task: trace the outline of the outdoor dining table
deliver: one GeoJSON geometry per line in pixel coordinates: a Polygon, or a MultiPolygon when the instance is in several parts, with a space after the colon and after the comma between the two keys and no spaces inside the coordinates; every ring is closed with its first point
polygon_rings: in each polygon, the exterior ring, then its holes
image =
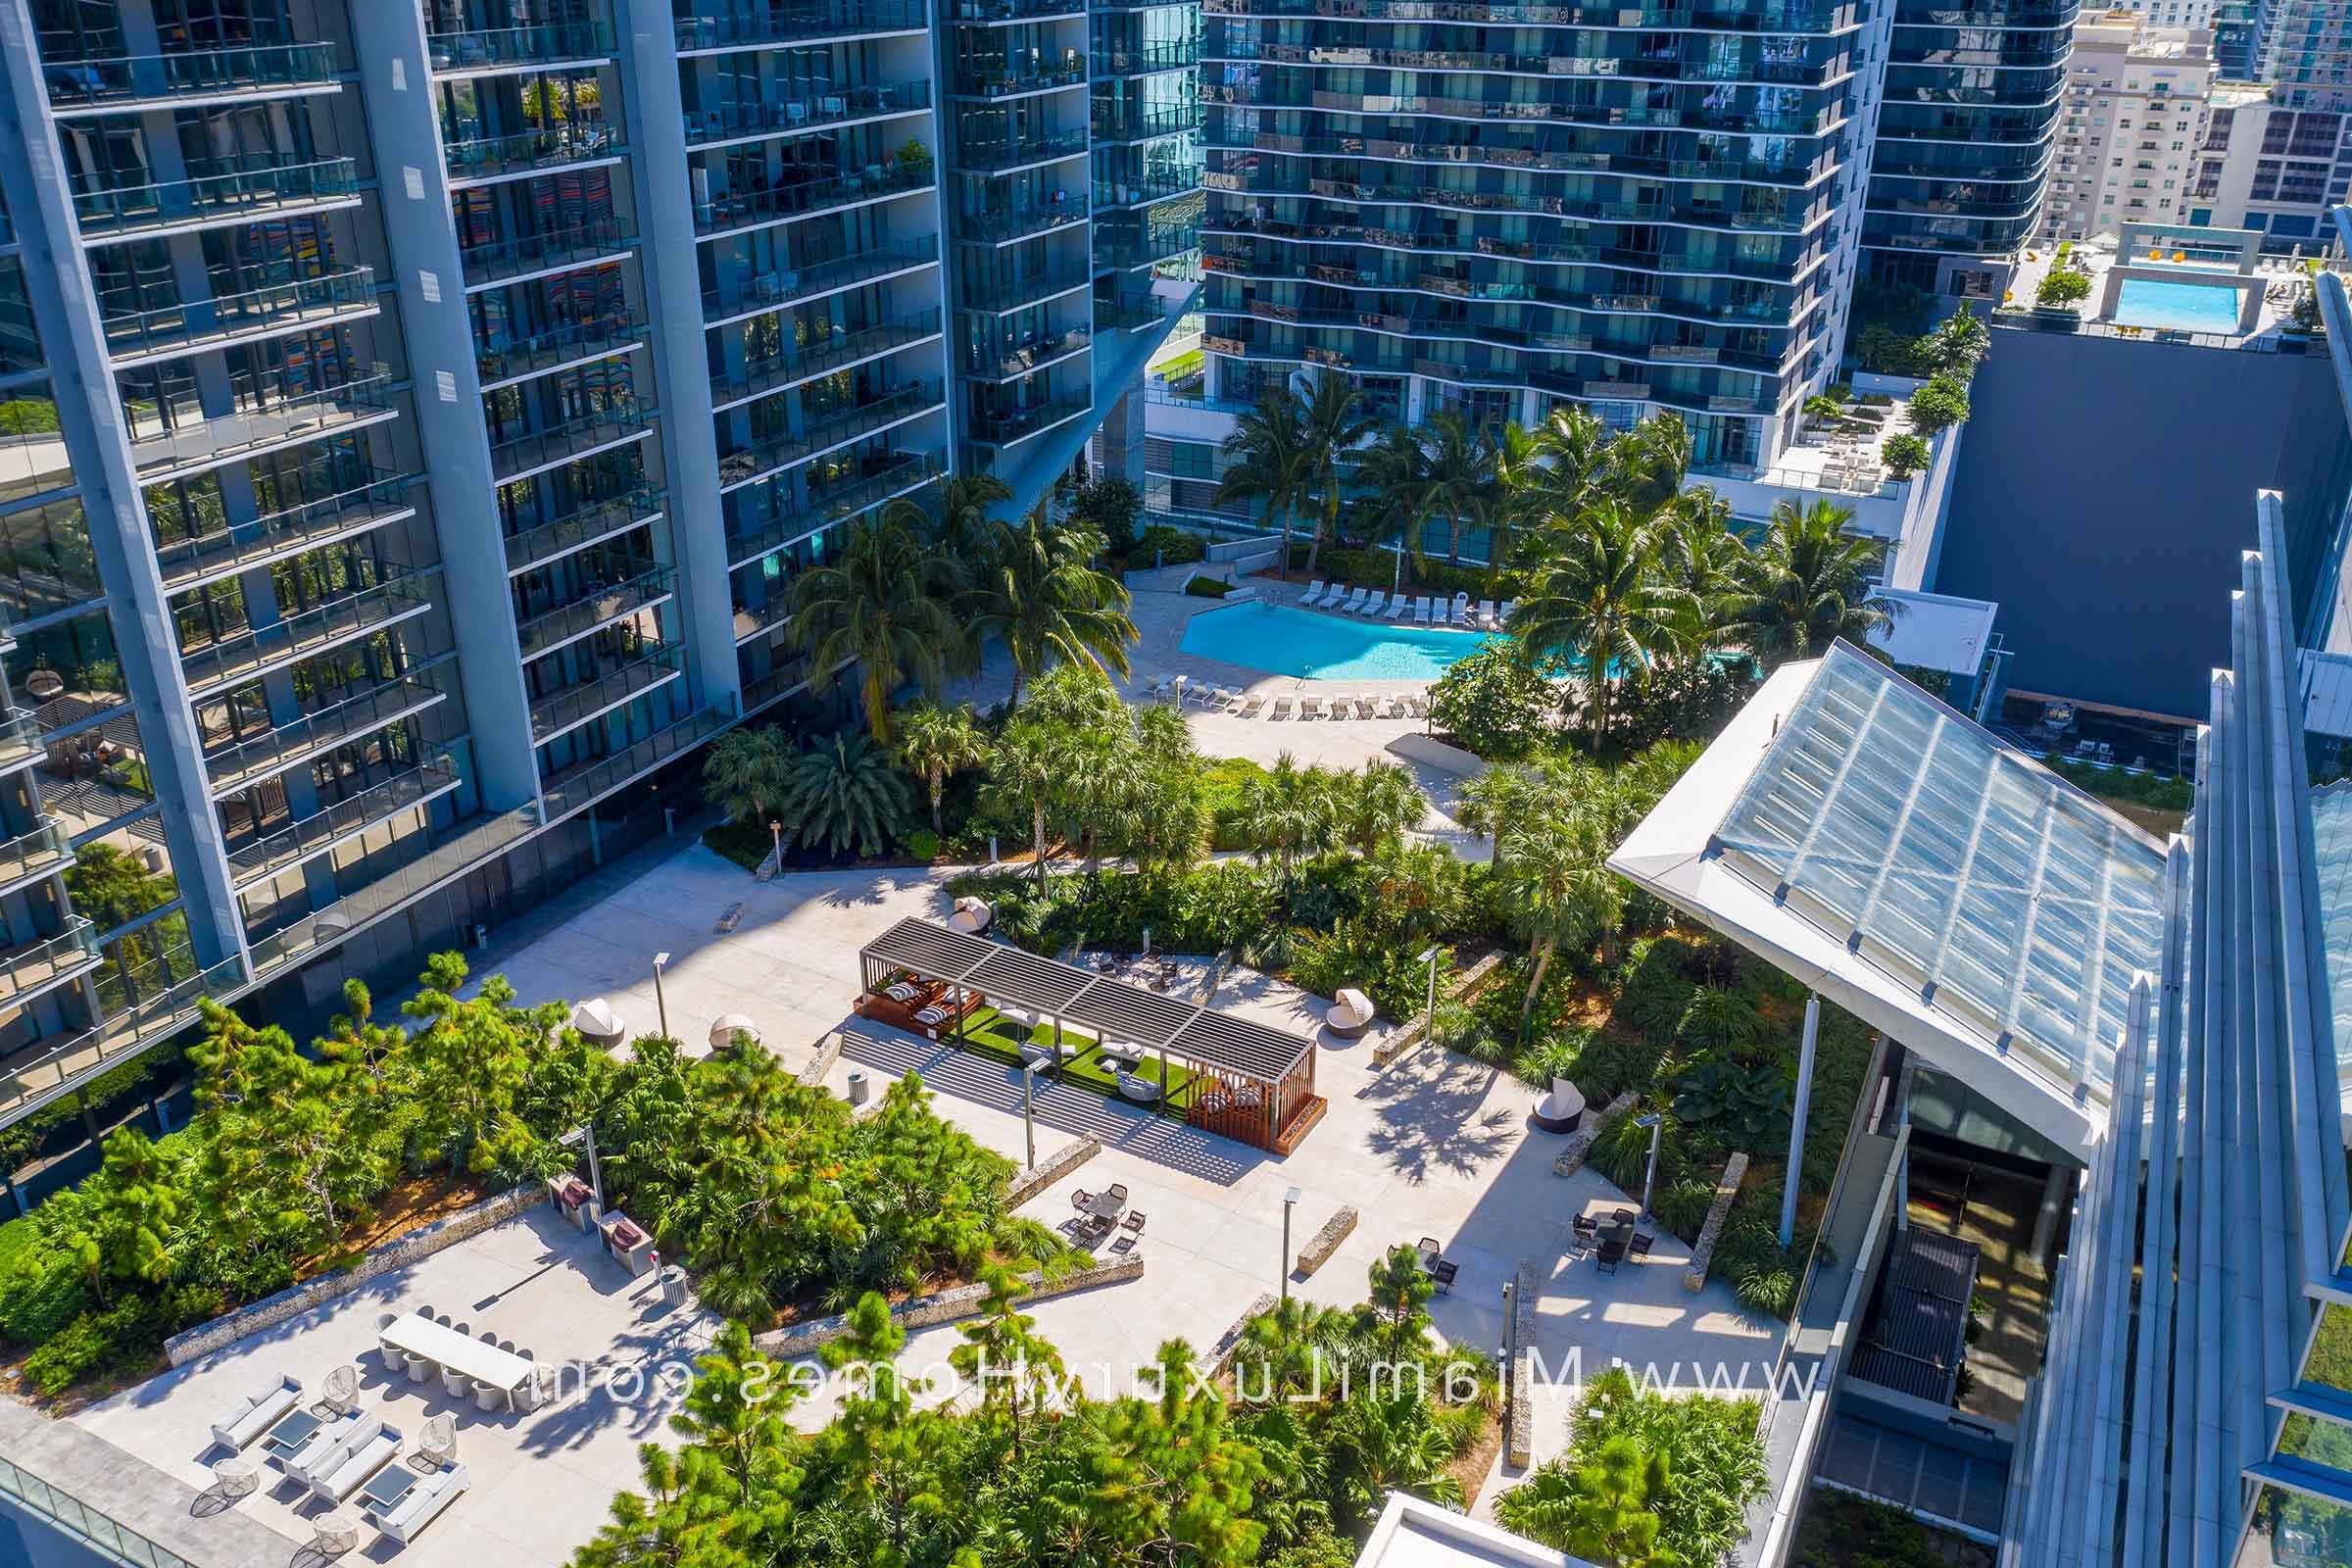
{"type": "Polygon", "coordinates": [[[512,1395],[535,1374],[531,1360],[457,1332],[417,1313],[410,1313],[383,1328],[380,1342],[412,1358],[418,1358],[512,1395]]]}
{"type": "Polygon", "coordinates": [[[1116,1221],[1125,1205],[1123,1200],[1105,1192],[1093,1195],[1085,1210],[1099,1219],[1116,1221]]]}

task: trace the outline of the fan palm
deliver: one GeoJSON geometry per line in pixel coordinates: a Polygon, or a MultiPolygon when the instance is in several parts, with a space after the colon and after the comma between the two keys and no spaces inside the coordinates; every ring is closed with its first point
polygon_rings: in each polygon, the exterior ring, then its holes
{"type": "Polygon", "coordinates": [[[1003,528],[973,573],[970,630],[978,639],[993,636],[1004,643],[1013,662],[1012,701],[1019,702],[1022,682],[1058,663],[1085,663],[1125,676],[1130,670],[1128,648],[1137,638],[1125,585],[1092,565],[1102,540],[1089,530],[1051,521],[1043,499],[1019,528],[1003,528]]]}
{"type": "Polygon", "coordinates": [[[1378,428],[1375,420],[1368,416],[1351,376],[1324,367],[1317,371],[1300,406],[1299,421],[1302,446],[1308,458],[1308,485],[1322,512],[1310,543],[1306,570],[1312,574],[1321,545],[1327,537],[1336,539],[1348,477],[1341,472],[1341,459],[1360,446],[1378,428]]]}
{"type": "Polygon", "coordinates": [[[1276,1307],[1248,1319],[1235,1353],[1235,1389],[1244,1401],[1270,1402],[1290,1394],[1308,1393],[1320,1396],[1327,1379],[1334,1376],[1349,1326],[1348,1315],[1341,1309],[1314,1304],[1301,1297],[1286,1297],[1276,1307]]]}
{"type": "MultiPolygon", "coordinates": [[[[1447,564],[1458,565],[1466,525],[1486,521],[1485,514],[1494,471],[1493,449],[1456,411],[1447,410],[1431,416],[1427,422],[1429,453],[1427,487],[1429,514],[1447,517],[1449,525],[1447,564]]],[[[1495,551],[1495,542],[1490,539],[1490,555],[1495,551]]]]}
{"type": "Polygon", "coordinates": [[[1286,388],[1269,391],[1254,408],[1240,414],[1220,449],[1226,466],[1212,503],[1219,508],[1255,502],[1264,505],[1268,525],[1278,525],[1282,534],[1280,568],[1286,580],[1291,567],[1291,543],[1296,513],[1306,497],[1311,471],[1298,401],[1286,388]]]}
{"type": "Polygon", "coordinates": [[[1368,858],[1381,846],[1397,843],[1405,832],[1418,826],[1427,808],[1427,799],[1411,771],[1401,763],[1373,759],[1358,771],[1340,773],[1333,781],[1333,803],[1341,835],[1368,858]]]}
{"type": "Polygon", "coordinates": [[[783,794],[785,779],[793,755],[793,746],[782,731],[771,726],[758,729],[736,728],[720,736],[705,759],[704,775],[707,799],[724,811],[730,820],[757,819],[771,815],[783,794]]]}
{"type": "Polygon", "coordinates": [[[1389,1493],[1402,1490],[1443,1505],[1460,1507],[1464,1499],[1460,1483],[1448,1470],[1455,1455],[1453,1442],[1417,1389],[1381,1396],[1358,1395],[1344,1400],[1333,1415],[1330,1430],[1332,1459],[1350,1507],[1360,1521],[1377,1512],[1389,1493]]]}
{"type": "Polygon", "coordinates": [[[794,585],[786,638],[810,658],[810,686],[827,691],[850,662],[859,665],[859,688],[869,732],[878,744],[889,741],[889,694],[909,678],[934,697],[968,642],[953,609],[957,575],[948,559],[922,542],[929,521],[919,509],[901,501],[874,518],[850,522],[838,557],[804,573],[794,585]]]}
{"type": "Polygon", "coordinates": [[[1394,545],[1397,553],[1394,586],[1401,583],[1401,565],[1408,552],[1417,565],[1425,562],[1423,529],[1431,514],[1428,449],[1418,432],[1400,423],[1391,425],[1378,442],[1364,453],[1355,472],[1359,483],[1370,492],[1369,510],[1373,522],[1373,543],[1394,545]]]}
{"type": "Polygon", "coordinates": [[[1316,854],[1331,844],[1335,828],[1329,774],[1317,766],[1299,767],[1291,753],[1281,753],[1273,769],[1244,781],[1236,818],[1240,833],[1261,859],[1271,854],[1282,869],[1287,909],[1298,858],[1316,854]]]}
{"type": "Polygon", "coordinates": [[[866,734],[846,729],[816,740],[794,758],[786,773],[779,814],[797,824],[795,831],[803,842],[819,845],[832,854],[877,855],[903,831],[911,806],[905,777],[893,766],[885,751],[866,734]]]}
{"type": "Polygon", "coordinates": [[[961,473],[943,481],[940,491],[937,536],[942,547],[957,562],[972,563],[983,558],[1001,526],[992,510],[1011,498],[1011,491],[998,475],[982,472],[961,473]]]}
{"type": "Polygon", "coordinates": [[[1531,980],[1523,1002],[1522,1034],[1530,1022],[1551,960],[1561,947],[1605,935],[1622,917],[1624,889],[1605,864],[1611,846],[1589,810],[1573,809],[1563,814],[1546,813],[1524,822],[1508,834],[1498,882],[1513,925],[1530,942],[1531,980]]]}
{"type": "Polygon", "coordinates": [[[1774,508],[1768,532],[1742,564],[1739,589],[1725,602],[1721,639],[1749,649],[1766,665],[1819,655],[1839,638],[1868,651],[1870,634],[1890,627],[1898,605],[1878,593],[1873,579],[1882,560],[1883,546],[1845,533],[1851,513],[1823,500],[1802,510],[1786,500],[1774,508]]]}
{"type": "Polygon", "coordinates": [[[1545,523],[1537,542],[1542,561],[1509,627],[1535,655],[1574,660],[1590,698],[1592,731],[1596,751],[1607,743],[1613,686],[1624,675],[1647,668],[1658,656],[1676,649],[1690,618],[1690,596],[1660,569],[1660,530],[1651,519],[1613,498],[1602,498],[1574,517],[1554,514],[1545,523]]]}
{"type": "Polygon", "coordinates": [[[979,765],[987,760],[987,746],[968,706],[947,708],[925,701],[906,707],[897,716],[891,754],[899,765],[924,779],[928,794],[933,833],[943,832],[942,808],[945,781],[951,773],[979,765]]]}

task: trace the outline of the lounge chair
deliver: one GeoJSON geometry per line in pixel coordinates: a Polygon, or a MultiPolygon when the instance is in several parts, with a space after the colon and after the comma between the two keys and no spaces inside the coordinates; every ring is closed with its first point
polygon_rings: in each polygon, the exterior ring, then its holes
{"type": "Polygon", "coordinates": [[[1343,694],[1331,698],[1328,716],[1334,720],[1343,720],[1352,717],[1351,700],[1348,695],[1343,694]]]}
{"type": "Polygon", "coordinates": [[[1395,620],[1404,616],[1410,612],[1411,602],[1407,596],[1399,592],[1395,596],[1386,612],[1386,618],[1395,620]]]}
{"type": "Polygon", "coordinates": [[[320,1463],[306,1480],[312,1495],[331,1503],[340,1503],[380,1469],[398,1456],[404,1439],[399,1430],[379,1421],[363,1433],[355,1434],[330,1461],[320,1463]]]}
{"type": "Polygon", "coordinates": [[[469,1479],[464,1466],[451,1464],[421,1480],[390,1510],[380,1515],[370,1512],[368,1516],[385,1537],[404,1544],[413,1541],[418,1532],[469,1487],[469,1479]]]}
{"type": "Polygon", "coordinates": [[[1495,607],[1494,601],[1489,599],[1480,601],[1475,612],[1475,619],[1477,624],[1483,627],[1492,628],[1496,625],[1495,607]]]}
{"type": "Polygon", "coordinates": [[[1323,580],[1318,579],[1313,582],[1299,600],[1300,607],[1311,607],[1319,603],[1325,591],[1325,584],[1323,580]]]}
{"type": "Polygon", "coordinates": [[[1377,1016],[1374,1005],[1363,991],[1353,988],[1347,988],[1340,991],[1327,1012],[1326,1023],[1333,1033],[1344,1038],[1359,1037],[1377,1016]]]}
{"type": "Polygon", "coordinates": [[[1254,717],[1266,700],[1262,694],[1252,691],[1243,697],[1239,710],[1240,716],[1247,718],[1254,717]]]}
{"type": "Polygon", "coordinates": [[[1244,696],[1242,689],[1233,687],[1219,686],[1217,690],[1215,706],[1221,710],[1232,711],[1241,704],[1244,696]]]}
{"type": "Polygon", "coordinates": [[[231,1450],[240,1450],[267,1430],[299,1402],[304,1387],[300,1380],[287,1374],[276,1385],[258,1395],[246,1397],[227,1420],[210,1428],[216,1444],[231,1450]]]}
{"type": "Polygon", "coordinates": [[[1323,699],[1316,695],[1306,695],[1300,699],[1299,715],[1302,720],[1321,717],[1323,699]]]}
{"type": "Polygon", "coordinates": [[[1351,613],[1360,611],[1368,600],[1369,590],[1357,587],[1345,605],[1341,606],[1342,612],[1351,613]]]}
{"type": "Polygon", "coordinates": [[[1120,1070],[1114,1077],[1120,1097],[1141,1103],[1154,1103],[1161,1098],[1161,1086],[1156,1080],[1120,1070]]]}
{"type": "Polygon", "coordinates": [[[1378,715],[1378,704],[1370,694],[1358,694],[1353,700],[1358,717],[1368,719],[1378,715]]]}
{"type": "Polygon", "coordinates": [[[1320,602],[1319,608],[1328,611],[1337,610],[1343,603],[1350,590],[1347,584],[1334,583],[1327,591],[1320,602]]]}
{"type": "Polygon", "coordinates": [[[1503,601],[1499,608],[1498,614],[1498,623],[1506,627],[1517,607],[1517,601],[1503,601]]]}
{"type": "Polygon", "coordinates": [[[1163,698],[1167,695],[1170,685],[1170,676],[1162,674],[1153,678],[1144,694],[1148,699],[1156,700],[1163,698]]]}
{"type": "Polygon", "coordinates": [[[1360,612],[1367,616],[1376,616],[1384,610],[1388,596],[1386,591],[1375,591],[1363,606],[1360,612]]]}
{"type": "Polygon", "coordinates": [[[1398,702],[1394,694],[1380,696],[1375,703],[1375,716],[1386,719],[1402,716],[1398,702]]]}
{"type": "Polygon", "coordinates": [[[1269,720],[1280,720],[1290,718],[1295,700],[1287,694],[1276,698],[1269,715],[1269,720]]]}
{"type": "Polygon", "coordinates": [[[1431,598],[1425,594],[1416,598],[1413,615],[1415,623],[1426,624],[1431,621],[1431,598]]]}
{"type": "Polygon", "coordinates": [[[1458,626],[1467,624],[1470,605],[1469,595],[1465,592],[1458,592],[1453,596],[1448,614],[1449,623],[1458,626]]]}

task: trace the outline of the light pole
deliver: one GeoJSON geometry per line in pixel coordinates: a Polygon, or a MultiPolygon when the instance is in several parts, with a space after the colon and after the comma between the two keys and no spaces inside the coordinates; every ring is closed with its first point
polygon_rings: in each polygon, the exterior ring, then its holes
{"type": "Polygon", "coordinates": [[[781,871],[781,826],[780,819],[771,819],[770,825],[773,857],[777,869],[781,871]]]}
{"type": "Polygon", "coordinates": [[[1513,1403],[1514,1367],[1517,1334],[1514,1306],[1515,1293],[1515,1280],[1507,1280],[1502,1287],[1502,1312],[1503,1334],[1499,1370],[1502,1384],[1502,1406],[1501,1427],[1505,1450],[1504,1459],[1507,1464],[1514,1410],[1513,1403]]]}
{"type": "Polygon", "coordinates": [[[665,1001],[662,984],[663,970],[671,956],[669,952],[663,951],[656,955],[653,960],[653,967],[660,1030],[664,1039],[669,1037],[666,1019],[665,1001]]]}
{"type": "Polygon", "coordinates": [[[1650,1219],[1650,1204],[1657,1164],[1663,1118],[1658,1112],[1636,1117],[1635,1125],[1650,1129],[1652,1135],[1647,1159],[1641,1211],[1642,1218],[1650,1219]]]}
{"type": "Polygon", "coordinates": [[[1294,1184],[1287,1189],[1284,1201],[1283,1236],[1280,1284],[1281,1299],[1287,1303],[1289,1281],[1293,1266],[1291,1245],[1293,1211],[1303,1196],[1301,1188],[1294,1184]]]}
{"type": "Polygon", "coordinates": [[[1416,957],[1428,966],[1427,999],[1425,1017],[1424,1044],[1434,1041],[1434,1011],[1437,977],[1437,961],[1440,955],[1440,949],[1434,945],[1416,957]]]}
{"type": "Polygon", "coordinates": [[[1037,1164],[1036,1157],[1033,1115],[1033,1094],[1035,1075],[1044,1062],[1033,1060],[1023,1064],[1023,1092],[1022,1110],[1024,1122],[1026,1168],[1034,1170],[1037,1164]]]}

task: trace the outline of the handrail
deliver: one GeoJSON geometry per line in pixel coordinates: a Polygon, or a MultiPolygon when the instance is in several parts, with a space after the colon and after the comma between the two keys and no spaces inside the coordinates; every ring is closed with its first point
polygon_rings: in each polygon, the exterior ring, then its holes
{"type": "Polygon", "coordinates": [[[927,79],[873,85],[832,85],[829,90],[810,89],[812,96],[774,102],[733,103],[687,113],[687,142],[694,146],[721,140],[810,131],[859,118],[919,112],[932,107],[931,84],[927,79]]]}
{"type": "Polygon", "coordinates": [[[360,694],[241,742],[235,742],[205,754],[204,761],[212,789],[218,795],[288,766],[300,758],[363,733],[397,714],[439,701],[447,695],[439,672],[447,657],[414,667],[360,694]]]}
{"type": "Polygon", "coordinates": [[[58,934],[30,942],[0,954],[0,1001],[17,998],[32,987],[51,983],[79,962],[96,959],[100,955],[94,927],[85,916],[73,915],[58,934]],[[27,975],[24,971],[37,965],[43,969],[42,973],[27,975]]]}
{"type": "Polygon", "coordinates": [[[265,625],[181,652],[182,673],[191,692],[257,675],[280,661],[303,656],[340,638],[368,631],[433,604],[416,578],[422,573],[402,573],[387,565],[383,579],[265,625]]]}
{"type": "Polygon", "coordinates": [[[607,217],[564,227],[460,247],[461,264],[471,280],[486,282],[542,269],[581,265],[631,250],[638,242],[615,218],[607,217]]]}
{"type": "Polygon", "coordinates": [[[650,484],[636,484],[617,494],[593,500],[564,515],[507,537],[506,552],[510,570],[518,570],[551,558],[577,545],[642,524],[661,513],[665,503],[665,490],[650,484]]]}
{"type": "Polygon", "coordinates": [[[508,482],[526,469],[541,467],[578,452],[617,439],[613,432],[639,432],[651,430],[652,407],[628,398],[554,426],[524,433],[490,446],[493,473],[500,483],[508,482]]]}
{"type": "Polygon", "coordinates": [[[31,830],[0,846],[0,881],[13,881],[32,873],[46,860],[66,861],[73,857],[72,846],[61,824],[45,814],[31,830]]]}
{"type": "Polygon", "coordinates": [[[311,815],[227,852],[227,860],[238,883],[258,879],[313,853],[359,828],[378,822],[460,782],[456,770],[437,761],[415,766],[311,815]]]}
{"type": "Polygon", "coordinates": [[[936,308],[912,313],[894,321],[834,333],[816,343],[793,351],[747,362],[740,370],[724,372],[711,377],[713,403],[724,403],[757,396],[835,369],[857,361],[940,334],[942,327],[941,312],[936,308]]]}
{"type": "Polygon", "coordinates": [[[1008,445],[1030,438],[1046,429],[1087,413],[1091,406],[1087,401],[1064,399],[1030,408],[1010,411],[998,415],[976,414],[972,416],[973,440],[984,444],[1008,445]]]}
{"type": "Polygon", "coordinates": [[[811,485],[806,507],[796,507],[787,502],[756,526],[728,534],[725,541],[731,568],[752,562],[824,527],[854,515],[894,493],[939,475],[945,470],[937,454],[922,453],[830,490],[811,485]]]}
{"type": "Polygon", "coordinates": [[[649,327],[646,318],[624,312],[615,316],[572,322],[497,345],[476,344],[477,373],[485,383],[514,378],[607,350],[616,350],[643,340],[649,327]]]}
{"type": "Polygon", "coordinates": [[[289,316],[374,304],[375,286],[372,268],[356,266],[320,274],[288,278],[230,293],[105,317],[103,323],[110,352],[117,355],[183,346],[213,332],[222,334],[277,321],[289,316]]]}
{"type": "Polygon", "coordinates": [[[368,373],[299,393],[264,398],[219,416],[200,413],[196,422],[131,440],[134,465],[143,471],[175,466],[201,459],[221,462],[257,447],[307,439],[367,414],[390,409],[395,380],[382,364],[370,366],[368,373]]]}
{"type": "Polygon", "coordinates": [[[682,647],[674,643],[648,646],[638,657],[587,682],[568,687],[530,705],[529,715],[534,745],[543,744],[609,710],[616,708],[683,671],[682,647]]]}
{"type": "MultiPolygon", "coordinates": [[[[73,1079],[101,1069],[112,1062],[179,1031],[194,1014],[194,1003],[200,996],[220,993],[242,983],[245,972],[240,958],[231,957],[58,1043],[21,1065],[0,1070],[0,1113],[16,1111],[31,1099],[55,1097],[73,1079]],[[92,1054],[77,1066],[74,1059],[86,1052],[92,1054]]],[[[44,1507],[39,1499],[15,1489],[25,1473],[0,1457],[0,1490],[106,1546],[111,1540],[44,1507]]],[[[183,1560],[115,1525],[117,1544],[125,1539],[154,1553],[152,1559],[137,1557],[125,1548],[124,1555],[159,1568],[186,1567],[183,1560]]]]}
{"type": "Polygon", "coordinates": [[[694,206],[694,222],[698,238],[713,237],[758,224],[811,216],[860,202],[931,188],[936,183],[934,167],[927,163],[918,165],[900,164],[878,174],[849,173],[804,183],[723,192],[694,206]]]}
{"type": "Polygon", "coordinates": [[[519,656],[526,662],[596,627],[613,621],[672,595],[675,575],[669,566],[657,565],[617,584],[594,589],[574,601],[518,623],[516,634],[519,656]]]}
{"type": "Polygon", "coordinates": [[[84,232],[117,233],[140,231],[180,221],[205,220],[219,213],[265,212],[295,203],[358,195],[357,163],[351,158],[313,159],[288,155],[252,155],[235,159],[191,162],[188,178],[102,186],[94,173],[75,176],[73,199],[77,221],[84,232]]]}
{"type": "Polygon", "coordinates": [[[335,80],[340,71],[337,47],[332,42],[311,41],[217,47],[144,55],[92,57],[50,63],[43,72],[51,104],[60,108],[270,87],[325,84],[335,80]]]}
{"type": "Polygon", "coordinates": [[[207,570],[237,564],[345,528],[359,511],[396,513],[415,511],[405,499],[405,492],[416,476],[383,476],[368,483],[243,522],[229,524],[224,531],[158,546],[156,556],[167,587],[207,570]]]}
{"type": "Polygon", "coordinates": [[[704,738],[735,721],[736,709],[733,697],[726,697],[612,756],[542,781],[540,817],[550,823],[597,799],[667,759],[700,744],[704,738]]]}
{"type": "Polygon", "coordinates": [[[865,279],[937,262],[939,255],[937,235],[925,235],[911,241],[847,255],[790,270],[777,270],[745,278],[738,289],[736,302],[729,303],[723,290],[716,287],[703,291],[705,320],[774,311],[807,295],[855,284],[865,279]]]}
{"type": "Polygon", "coordinates": [[[941,404],[945,400],[941,382],[915,382],[893,389],[880,398],[806,423],[801,433],[736,448],[720,456],[718,474],[722,491],[763,479],[808,459],[818,452],[941,404]]]}
{"type": "Polygon", "coordinates": [[[444,72],[468,68],[601,58],[613,53],[612,34],[601,20],[582,19],[501,28],[463,29],[426,34],[426,50],[430,70],[444,72]]]}
{"type": "Polygon", "coordinates": [[[858,3],[813,4],[758,16],[744,15],[722,18],[678,18],[675,30],[676,48],[687,50],[807,41],[832,34],[917,30],[929,24],[924,0],[861,0],[858,3]]]}
{"type": "Polygon", "coordinates": [[[1007,210],[966,215],[960,220],[964,238],[995,243],[1012,240],[1087,219],[1090,206],[1084,197],[1056,191],[1054,201],[1007,210]]]}
{"type": "Polygon", "coordinates": [[[601,122],[590,122],[444,143],[445,165],[452,178],[487,177],[524,168],[533,169],[588,159],[619,157],[627,148],[616,129],[601,122]]]}

